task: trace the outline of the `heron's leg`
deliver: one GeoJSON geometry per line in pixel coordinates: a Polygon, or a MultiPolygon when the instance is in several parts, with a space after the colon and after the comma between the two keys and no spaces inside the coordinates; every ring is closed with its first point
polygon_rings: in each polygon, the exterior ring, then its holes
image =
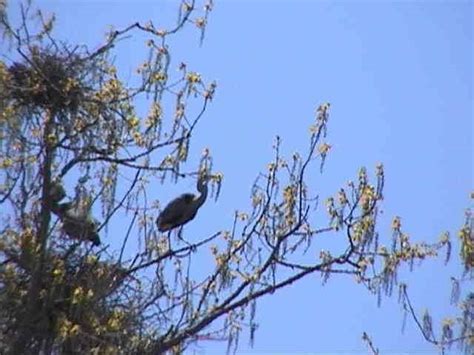
{"type": "Polygon", "coordinates": [[[170,252],[172,250],[171,243],[171,230],[169,230],[167,234],[168,244],[168,248],[170,252]]]}
{"type": "Polygon", "coordinates": [[[177,238],[186,244],[187,246],[192,247],[192,244],[191,244],[185,240],[182,236],[182,233],[184,228],[185,227],[181,226],[178,231],[177,234],[177,238]]]}

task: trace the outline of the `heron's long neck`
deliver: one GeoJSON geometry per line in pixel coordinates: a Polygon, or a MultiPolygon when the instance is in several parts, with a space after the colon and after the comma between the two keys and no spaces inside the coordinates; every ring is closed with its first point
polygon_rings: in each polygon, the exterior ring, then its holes
{"type": "Polygon", "coordinates": [[[208,191],[207,185],[203,185],[197,190],[200,192],[200,196],[196,199],[196,204],[198,207],[202,205],[205,201],[207,197],[208,191]]]}

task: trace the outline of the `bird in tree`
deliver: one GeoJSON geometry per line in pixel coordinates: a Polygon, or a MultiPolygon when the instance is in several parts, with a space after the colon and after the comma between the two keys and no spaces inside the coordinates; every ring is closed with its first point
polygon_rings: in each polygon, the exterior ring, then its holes
{"type": "Polygon", "coordinates": [[[95,247],[101,244],[101,242],[98,233],[99,222],[91,216],[90,212],[87,208],[81,207],[79,202],[73,201],[75,202],[66,202],[58,205],[58,209],[53,210],[62,221],[64,231],[69,237],[80,240],[90,240],[95,247]]]}
{"type": "Polygon", "coordinates": [[[72,202],[59,203],[66,195],[64,188],[59,179],[55,179],[52,183],[49,195],[51,202],[51,210],[58,216],[62,223],[64,232],[72,238],[80,240],[88,240],[92,242],[95,247],[101,244],[97,229],[98,231],[99,222],[92,217],[90,211],[90,207],[84,196],[79,196],[72,202]]]}
{"type": "Polygon", "coordinates": [[[185,193],[170,202],[159,215],[156,221],[159,232],[166,232],[183,225],[195,218],[196,215],[199,209],[204,203],[207,197],[208,191],[207,183],[208,179],[208,175],[201,175],[197,182],[197,189],[200,193],[199,197],[191,193],[185,193]]]}
{"type": "Polygon", "coordinates": [[[101,244],[97,231],[100,223],[92,217],[90,213],[90,207],[83,198],[78,197],[72,202],[58,203],[67,196],[64,187],[59,179],[54,179],[51,184],[49,195],[49,199],[51,200],[51,209],[59,218],[62,222],[64,232],[72,238],[82,240],[88,240],[92,242],[95,247],[101,244]]]}
{"type": "Polygon", "coordinates": [[[66,198],[66,193],[64,188],[60,180],[58,179],[54,179],[51,184],[51,186],[49,192],[49,198],[51,202],[52,206],[52,209],[57,208],[58,202],[62,200],[65,196],[66,198]]]}

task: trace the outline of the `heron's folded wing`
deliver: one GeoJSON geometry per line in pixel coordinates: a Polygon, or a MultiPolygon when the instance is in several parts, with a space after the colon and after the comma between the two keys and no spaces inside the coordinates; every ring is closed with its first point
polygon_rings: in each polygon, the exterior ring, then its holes
{"type": "Polygon", "coordinates": [[[157,220],[158,226],[161,229],[168,225],[173,225],[181,220],[185,215],[187,208],[188,204],[183,196],[180,196],[169,203],[160,214],[157,220]]]}

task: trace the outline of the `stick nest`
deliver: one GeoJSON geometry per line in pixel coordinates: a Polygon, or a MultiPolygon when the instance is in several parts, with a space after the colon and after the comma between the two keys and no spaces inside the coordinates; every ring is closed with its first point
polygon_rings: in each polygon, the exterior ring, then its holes
{"type": "Polygon", "coordinates": [[[10,98],[16,101],[19,105],[34,108],[50,109],[56,112],[75,112],[79,106],[85,94],[85,89],[81,82],[81,74],[83,71],[83,63],[80,57],[74,54],[52,53],[46,51],[34,50],[29,58],[25,58],[23,62],[15,62],[8,68],[9,78],[7,87],[10,98]]]}

